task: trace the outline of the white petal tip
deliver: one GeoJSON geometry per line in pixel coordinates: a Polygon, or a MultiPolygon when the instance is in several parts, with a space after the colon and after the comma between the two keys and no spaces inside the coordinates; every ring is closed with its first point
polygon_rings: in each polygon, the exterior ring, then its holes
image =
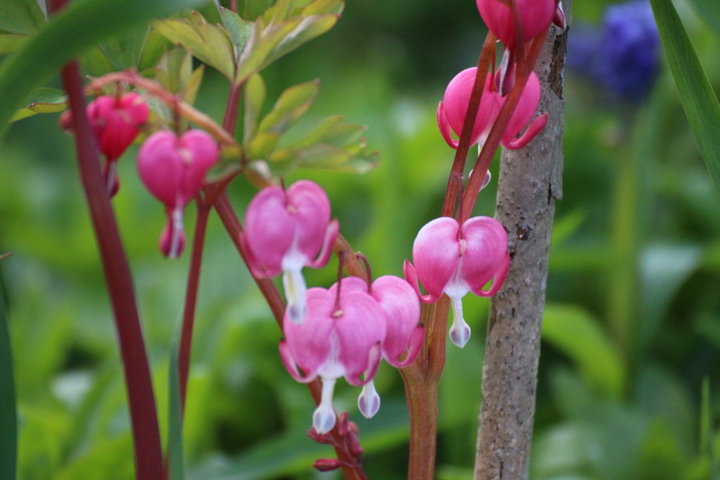
{"type": "Polygon", "coordinates": [[[379,395],[375,391],[369,392],[363,391],[358,398],[358,408],[361,413],[365,418],[369,419],[375,416],[379,410],[381,402],[379,395]]]}
{"type": "Polygon", "coordinates": [[[329,409],[321,405],[317,408],[313,414],[313,426],[318,434],[323,434],[327,433],[331,431],[335,425],[336,420],[336,416],[334,412],[331,408],[329,409]]]}
{"type": "Polygon", "coordinates": [[[301,324],[303,322],[305,315],[305,309],[303,305],[292,304],[294,305],[288,305],[288,313],[289,317],[293,323],[297,324],[301,324]]]}
{"type": "Polygon", "coordinates": [[[458,347],[463,349],[469,340],[471,332],[470,328],[467,324],[463,324],[457,328],[454,324],[449,333],[452,343],[458,347]]]}

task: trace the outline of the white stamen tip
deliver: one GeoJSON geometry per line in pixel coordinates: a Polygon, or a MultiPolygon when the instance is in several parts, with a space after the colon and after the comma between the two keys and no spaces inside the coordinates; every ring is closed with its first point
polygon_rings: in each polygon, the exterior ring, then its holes
{"type": "Polygon", "coordinates": [[[374,382],[371,381],[364,385],[361,393],[358,398],[358,408],[364,417],[370,419],[379,411],[381,400],[374,386],[374,382]]]}
{"type": "Polygon", "coordinates": [[[470,337],[471,331],[470,327],[465,321],[463,316],[462,303],[461,298],[451,298],[451,302],[453,313],[453,322],[449,333],[451,341],[460,348],[463,348],[467,343],[470,337]]]}
{"type": "Polygon", "coordinates": [[[332,430],[335,425],[336,417],[332,404],[333,391],[336,380],[332,379],[322,378],[322,386],[321,401],[313,414],[313,426],[318,434],[325,434],[332,430]]]}

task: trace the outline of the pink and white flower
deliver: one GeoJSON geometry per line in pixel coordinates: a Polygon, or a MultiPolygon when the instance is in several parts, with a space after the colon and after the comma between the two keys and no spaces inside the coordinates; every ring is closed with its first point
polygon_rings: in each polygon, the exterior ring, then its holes
{"type": "Polygon", "coordinates": [[[454,218],[443,217],[433,220],[420,229],[413,246],[413,264],[405,261],[404,272],[407,279],[417,290],[418,279],[429,293],[420,296],[421,301],[428,303],[437,301],[444,293],[450,298],[454,317],[450,332],[451,341],[462,349],[470,337],[470,328],[463,318],[462,299],[469,291],[480,296],[492,296],[500,289],[509,269],[510,260],[507,247],[507,235],[502,225],[496,219],[480,216],[468,219],[460,226],[454,218]],[[483,289],[490,280],[492,284],[489,289],[483,289]]]}
{"type": "Polygon", "coordinates": [[[168,221],[161,237],[160,248],[163,254],[170,258],[177,258],[183,250],[185,240],[183,228],[184,207],[199,193],[204,183],[207,172],[218,160],[218,147],[214,139],[207,133],[201,130],[189,130],[179,137],[173,132],[165,130],[154,133],[144,142],[138,154],[138,169],[140,177],[152,195],[156,197],[165,207],[168,221]]]}
{"type": "Polygon", "coordinates": [[[307,180],[300,180],[286,190],[279,186],[266,187],[255,196],[249,205],[246,214],[246,232],[243,240],[249,250],[251,267],[256,275],[262,277],[273,277],[283,273],[283,282],[288,305],[287,309],[292,320],[297,323],[302,322],[306,309],[305,295],[306,287],[302,272],[302,267],[321,268],[326,264],[330,255],[332,246],[338,233],[338,222],[330,219],[330,204],[326,194],[318,184],[307,180]]]}

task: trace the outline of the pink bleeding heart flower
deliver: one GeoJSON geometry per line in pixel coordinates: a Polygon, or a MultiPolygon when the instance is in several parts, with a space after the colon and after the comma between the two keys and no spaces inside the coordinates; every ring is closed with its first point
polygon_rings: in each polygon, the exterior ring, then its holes
{"type": "MultiPolygon", "coordinates": [[[[461,134],[471,95],[477,67],[473,67],[464,70],[453,78],[446,89],[442,102],[438,104],[437,121],[441,134],[451,148],[457,148],[459,142],[452,139],[452,131],[458,136],[461,134]]],[[[547,114],[540,115],[531,122],[530,121],[539,103],[541,89],[539,80],[535,74],[531,73],[518,103],[503,133],[501,142],[506,148],[515,149],[522,148],[543,129],[547,121],[547,114]],[[525,132],[518,137],[524,128],[525,132]]],[[[488,74],[485,81],[480,105],[473,129],[471,144],[479,143],[482,147],[494,124],[505,101],[505,97],[501,96],[492,75],[488,74]]]]}
{"type": "MultiPolygon", "coordinates": [[[[354,276],[344,278],[342,288],[353,291],[366,291],[377,301],[384,313],[387,323],[387,332],[382,347],[383,358],[394,367],[403,368],[413,363],[419,353],[424,341],[424,328],[420,323],[420,308],[418,294],[406,280],[395,276],[387,275],[378,278],[370,285],[369,289],[366,281],[354,276]]],[[[364,387],[358,399],[358,405],[361,412],[368,418],[373,417],[380,407],[380,398],[371,379],[364,387]]]]}
{"type": "Polygon", "coordinates": [[[183,250],[185,240],[183,226],[184,207],[199,193],[204,183],[207,172],[218,160],[218,147],[214,139],[207,133],[201,130],[189,130],[179,137],[173,132],[165,130],[154,133],[142,145],[138,154],[138,170],[141,178],[147,188],[165,207],[168,220],[160,241],[160,248],[163,254],[170,258],[177,258],[183,250]]]}
{"type": "Polygon", "coordinates": [[[279,349],[282,361],[291,376],[299,382],[308,383],[319,376],[322,381],[321,401],[313,415],[313,426],[318,434],[328,433],[335,425],[336,417],[332,404],[332,397],[335,383],[338,378],[343,377],[352,385],[361,386],[371,381],[376,373],[382,353],[382,345],[386,335],[386,325],[385,314],[375,299],[364,291],[346,290],[341,284],[339,289],[335,287],[328,290],[321,288],[311,288],[307,290],[306,316],[300,325],[292,319],[287,310],[283,322],[284,339],[280,344],[279,349]]]}
{"type": "Polygon", "coordinates": [[[462,298],[470,291],[479,296],[492,296],[499,290],[507,274],[510,262],[507,246],[507,235],[502,225],[494,218],[478,216],[468,219],[460,227],[455,219],[448,217],[436,218],[421,228],[414,242],[413,249],[413,264],[405,261],[404,272],[407,279],[417,290],[418,279],[429,293],[419,298],[424,302],[434,302],[444,293],[450,298],[453,311],[453,321],[450,331],[450,337],[453,343],[462,348],[469,341],[470,329],[463,317],[462,298]],[[483,287],[492,279],[492,285],[486,291],[483,287]]]}
{"type": "Polygon", "coordinates": [[[283,281],[290,318],[297,323],[301,323],[305,312],[305,293],[306,287],[302,272],[302,267],[321,268],[327,263],[333,245],[338,233],[338,222],[330,219],[330,203],[323,189],[315,183],[307,180],[300,180],[287,189],[277,186],[266,187],[255,196],[248,206],[246,217],[246,232],[243,240],[250,255],[250,266],[258,277],[273,277],[283,273],[283,281]]]}
{"type": "Polygon", "coordinates": [[[555,14],[557,0],[514,0],[517,10],[517,20],[514,14],[509,2],[505,0],[476,0],[477,7],[482,18],[489,29],[510,49],[517,47],[519,37],[522,44],[538,36],[548,29],[555,14]],[[520,31],[516,30],[519,25],[520,31]]]}
{"type": "MultiPolygon", "coordinates": [[[[102,171],[110,197],[114,196],[120,186],[117,176],[116,162],[138,135],[142,126],[146,123],[149,115],[149,109],[143,98],[139,94],[132,92],[121,95],[106,95],[100,96],[88,104],[86,111],[89,123],[97,140],[99,150],[104,156],[106,161],[102,171]]],[[[74,126],[71,112],[68,110],[61,115],[60,122],[62,127],[67,130],[72,130],[74,126]]]]}

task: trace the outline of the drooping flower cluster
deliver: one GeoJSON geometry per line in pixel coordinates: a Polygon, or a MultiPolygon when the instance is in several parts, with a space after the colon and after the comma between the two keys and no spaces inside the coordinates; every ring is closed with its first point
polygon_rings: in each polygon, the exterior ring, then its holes
{"type": "Polygon", "coordinates": [[[382,357],[395,367],[407,366],[415,360],[423,341],[423,329],[419,324],[419,303],[415,293],[405,280],[391,276],[379,277],[369,288],[367,282],[357,277],[348,277],[340,280],[329,289],[311,288],[307,290],[307,311],[302,323],[296,323],[287,311],[283,323],[284,338],[279,347],[282,360],[288,371],[299,382],[309,382],[320,376],[323,385],[321,401],[313,415],[313,426],[318,434],[326,433],[334,427],[336,416],[331,402],[336,379],[343,377],[352,385],[364,387],[358,400],[358,408],[366,418],[374,417],[380,406],[380,399],[373,385],[373,379],[382,357]]]}

